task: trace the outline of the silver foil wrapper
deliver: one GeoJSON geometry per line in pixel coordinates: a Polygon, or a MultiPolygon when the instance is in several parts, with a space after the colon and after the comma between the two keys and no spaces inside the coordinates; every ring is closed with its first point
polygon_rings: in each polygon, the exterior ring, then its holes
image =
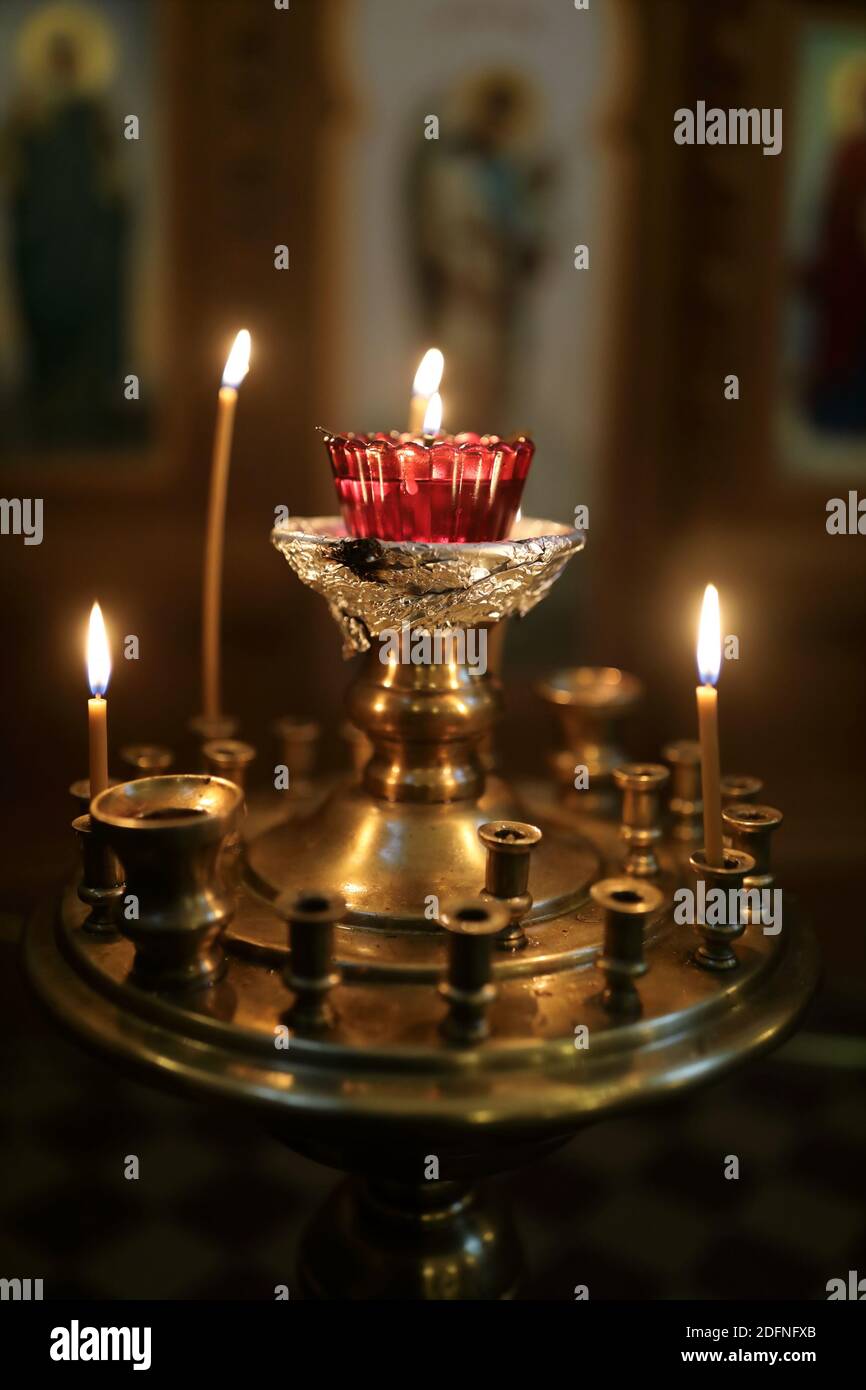
{"type": "Polygon", "coordinates": [[[272,531],[271,539],[302,581],[324,597],[341,630],[345,657],[368,649],[374,637],[405,625],[430,629],[469,627],[515,615],[523,616],[543,599],[572,556],[584,547],[584,534],[563,524],[526,518],[515,524],[513,537],[502,541],[444,544],[392,541],[349,537],[339,517],[295,518],[272,531]]]}

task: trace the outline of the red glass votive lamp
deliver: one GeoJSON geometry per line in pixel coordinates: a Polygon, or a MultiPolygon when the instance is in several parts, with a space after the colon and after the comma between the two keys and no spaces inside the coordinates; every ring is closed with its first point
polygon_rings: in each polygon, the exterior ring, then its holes
{"type": "Polygon", "coordinates": [[[454,436],[438,435],[425,439],[397,433],[386,434],[325,436],[346,531],[357,537],[442,543],[507,539],[516,515],[534,451],[534,442],[524,436],[508,441],[467,432],[454,436]]]}

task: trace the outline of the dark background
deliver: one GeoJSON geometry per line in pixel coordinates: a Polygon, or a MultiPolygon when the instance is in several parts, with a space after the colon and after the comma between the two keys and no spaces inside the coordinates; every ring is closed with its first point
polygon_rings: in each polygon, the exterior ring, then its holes
{"type": "MultiPolygon", "coordinates": [[[[658,1113],[554,1160],[562,1184],[512,1181],[537,1252],[537,1297],[568,1297],[573,1259],[560,1274],[556,1230],[575,1172],[591,1199],[597,1182],[612,1200],[594,1235],[605,1296],[736,1296],[743,1282],[757,1296],[814,1296],[855,1257],[862,1233],[862,1116],[864,965],[864,537],[827,535],[825,503],[859,485],[856,477],[786,471],[773,428],[783,307],[792,272],[784,257],[785,193],[793,176],[796,46],[810,17],[858,18],[845,6],[733,0],[721,7],[674,0],[624,4],[630,79],[616,121],[618,220],[594,450],[546,464],[593,484],[594,507],[587,549],[561,581],[556,598],[510,636],[506,672],[509,706],[502,737],[509,771],[541,776],[550,735],[531,682],[557,665],[618,664],[645,680],[649,698],[632,732],[634,752],[654,758],[666,740],[694,735],[693,622],[703,584],[712,577],[722,593],[726,630],[740,636],[741,660],[726,667],[721,692],[723,770],[761,775],[767,800],[786,813],[775,861],[812,910],[827,967],[822,997],[793,1053],[670,1114],[658,1113]],[[762,1174],[736,1201],[749,1229],[744,1246],[714,1254],[728,1217],[685,1177],[722,1108],[762,1174]],[[702,99],[709,105],[784,107],[786,144],[776,159],[749,147],[677,147],[672,138],[672,111],[702,99]],[[664,1248],[675,1225],[688,1249],[666,1273],[664,1248]],[[725,401],[722,381],[737,372],[741,399],[725,401]],[[788,1247],[796,1207],[798,1255],[788,1247]]],[[[250,1155],[231,1149],[231,1126],[126,1086],[60,1043],[20,991],[13,948],[23,918],[71,860],[69,782],[87,772],[83,627],[98,595],[115,634],[138,633],[142,659],[115,662],[109,701],[112,750],[129,741],[164,741],[187,757],[186,722],[197,711],[200,566],[215,391],[228,343],[241,323],[252,329],[255,359],[239,403],[225,557],[224,662],[226,704],[269,764],[269,722],[281,713],[312,714],[323,722],[322,765],[336,768],[345,757],[337,733],[347,675],[334,625],[267,542],[274,504],[287,501],[299,515],[333,510],[326,461],[313,427],[329,419],[335,392],[331,347],[342,326],[322,229],[341,171],[329,156],[328,132],[350,116],[335,54],[341,5],[293,0],[289,17],[253,0],[178,0],[154,7],[165,225],[163,390],[146,423],[152,440],[146,466],[129,468],[115,451],[79,449],[66,463],[6,444],[0,462],[2,495],[44,497],[46,539],[40,548],[0,536],[5,811],[0,886],[6,948],[7,1020],[18,1034],[7,1053],[6,1156],[26,1187],[5,1214],[12,1243],[2,1273],[54,1269],[57,1291],[243,1295],[244,1279],[223,1269],[229,1247],[206,1240],[187,1269],[183,1230],[199,1230],[204,1192],[230,1212],[242,1171],[271,1172],[274,1190],[244,1231],[270,1227],[285,1170],[299,1221],[325,1183],[323,1174],[264,1145],[250,1155]],[[133,1152],[155,1134],[171,1200],[151,1191],[166,1244],[144,1234],[149,1218],[120,1181],[112,1201],[130,1250],[90,1266],[91,1221],[68,1227],[69,1210],[100,1209],[108,1151],[133,1152]],[[288,244],[292,269],[275,277],[272,247],[288,244]],[[159,1285],[159,1269],[177,1264],[177,1282],[159,1285]]],[[[852,258],[851,314],[863,303],[862,265],[852,258]]],[[[253,1289],[279,1266],[250,1255],[253,1289]]],[[[544,475],[538,470],[531,509],[546,516],[544,475]]],[[[852,188],[866,229],[866,178],[852,188]]],[[[866,316],[854,341],[866,353],[866,316]]]]}

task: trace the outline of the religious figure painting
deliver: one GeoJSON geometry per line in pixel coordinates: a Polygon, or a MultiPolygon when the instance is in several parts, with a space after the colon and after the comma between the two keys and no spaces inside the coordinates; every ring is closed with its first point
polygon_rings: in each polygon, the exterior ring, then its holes
{"type": "Polygon", "coordinates": [[[787,291],[783,317],[782,396],[778,419],[778,439],[787,470],[817,478],[866,472],[866,24],[828,21],[806,23],[801,33],[795,78],[794,127],[786,213],[787,291]]]}
{"type": "Polygon", "coordinates": [[[538,131],[541,94],[518,70],[481,70],[458,82],[455,90],[431,95],[427,107],[453,117],[433,143],[419,133],[407,169],[408,242],[421,330],[420,340],[440,344],[450,368],[449,405],[456,419],[505,420],[511,398],[519,388],[514,368],[536,278],[543,265],[550,231],[550,201],[557,167],[546,154],[538,131]]]}
{"type": "Polygon", "coordinates": [[[326,162],[333,205],[325,221],[332,237],[324,253],[330,276],[340,284],[341,332],[329,307],[323,333],[329,338],[327,395],[334,423],[353,421],[372,429],[403,417],[414,370],[425,350],[435,344],[446,358],[441,390],[445,428],[504,434],[531,432],[543,457],[565,461],[562,468],[541,469],[528,484],[527,504],[543,515],[569,514],[590,486],[592,454],[601,432],[599,381],[616,261],[616,224],[608,161],[616,157],[609,117],[624,105],[629,91],[614,56],[627,50],[623,6],[593,7],[574,26],[575,9],[514,0],[495,6],[468,6],[460,0],[421,0],[409,7],[378,0],[350,6],[332,0],[337,101],[333,103],[326,162]],[[404,60],[406,51],[423,52],[423,72],[404,60]],[[375,330],[375,352],[351,350],[375,330]],[[595,256],[591,274],[579,256],[595,256]]]}
{"type": "Polygon", "coordinates": [[[0,466],[25,459],[62,463],[85,451],[110,450],[133,461],[150,434],[156,358],[159,199],[156,195],[157,157],[153,104],[153,7],[145,0],[48,0],[3,0],[0,21],[0,466]]]}

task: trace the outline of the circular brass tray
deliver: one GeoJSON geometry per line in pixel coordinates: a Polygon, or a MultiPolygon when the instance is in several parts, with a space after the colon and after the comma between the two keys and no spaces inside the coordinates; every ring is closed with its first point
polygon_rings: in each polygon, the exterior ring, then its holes
{"type": "MultiPolygon", "coordinates": [[[[121,937],[102,938],[83,931],[84,910],[72,885],[42,905],[27,931],[25,951],[30,974],[47,1005],[79,1038],[137,1072],[178,1088],[243,1104],[276,1118],[288,1138],[296,1128],[306,1150],[339,1130],[341,1151],[367,1147],[372,1135],[402,1151],[419,1134],[467,1152],[519,1133],[536,1137],[570,1132],[590,1118],[708,1080],[749,1055],[775,1045],[794,1024],[817,979],[817,956],[811,930],[787,896],[784,931],[774,938],[751,926],[738,946],[739,968],[719,976],[694,964],[695,929],[675,924],[668,908],[650,925],[645,943],[649,972],[641,984],[642,1018],[626,1025],[612,1022],[600,1003],[602,979],[595,965],[601,937],[600,921],[586,892],[578,906],[553,920],[530,925],[528,950],[496,961],[499,995],[491,1011],[491,1038],[478,1047],[451,1047],[438,1033],[443,1006],[434,986],[444,968],[443,942],[433,934],[341,928],[336,951],[345,975],[333,995],[337,1024],[324,1038],[291,1037],[286,1050],[276,1046],[289,997],[281,976],[284,927],[268,904],[242,888],[224,979],[210,988],[172,996],[145,991],[129,981],[133,947],[121,937]],[[587,1028],[588,1046],[576,1046],[576,1028],[587,1028]]],[[[680,878],[671,861],[660,881],[668,902],[680,878]]]]}

